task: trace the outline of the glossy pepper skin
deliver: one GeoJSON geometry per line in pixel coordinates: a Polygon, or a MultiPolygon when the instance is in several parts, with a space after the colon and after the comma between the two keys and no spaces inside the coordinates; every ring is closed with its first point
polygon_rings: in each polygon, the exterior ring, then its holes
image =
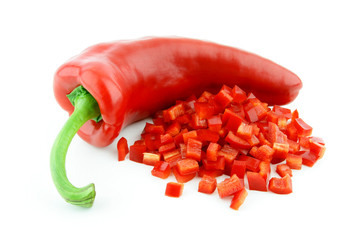
{"type": "Polygon", "coordinates": [[[66,96],[81,84],[98,102],[103,120],[97,123],[93,121],[87,121],[78,132],[81,138],[93,145],[100,147],[108,146],[118,135],[121,129],[135,121],[148,117],[156,111],[166,107],[179,99],[183,99],[192,94],[199,94],[205,90],[219,90],[224,83],[231,87],[236,85],[245,90],[253,93],[262,101],[278,105],[286,104],[294,100],[303,84],[297,75],[273,62],[248,52],[234,48],[200,40],[181,38],[145,38],[140,40],[128,41],[118,41],[103,43],[90,47],[61,66],[55,74],[54,87],[55,96],[59,104],[71,114],[74,108],[66,96]]]}

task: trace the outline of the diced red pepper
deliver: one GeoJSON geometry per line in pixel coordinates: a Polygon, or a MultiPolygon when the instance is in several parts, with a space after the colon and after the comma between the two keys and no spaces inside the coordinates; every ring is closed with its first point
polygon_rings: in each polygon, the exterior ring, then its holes
{"type": "Polygon", "coordinates": [[[290,167],[286,164],[279,164],[278,166],[277,164],[276,171],[281,177],[283,177],[288,174],[290,176],[292,176],[292,171],[290,167]]]}
{"type": "Polygon", "coordinates": [[[231,202],[230,207],[231,208],[235,210],[238,210],[242,204],[243,204],[245,200],[248,195],[248,194],[245,188],[243,188],[243,189],[237,192],[234,196],[231,202]]]}
{"type": "Polygon", "coordinates": [[[214,100],[218,103],[219,103],[222,108],[224,109],[226,107],[232,102],[233,98],[230,94],[231,93],[227,91],[223,89],[224,90],[220,90],[219,93],[215,95],[214,100]]]}
{"type": "Polygon", "coordinates": [[[190,123],[192,128],[195,129],[207,128],[207,120],[205,119],[201,119],[199,115],[196,113],[195,113],[191,115],[192,119],[191,118],[191,123],[190,123]]]}
{"type": "Polygon", "coordinates": [[[167,118],[171,120],[175,120],[178,117],[184,114],[185,114],[185,108],[183,104],[184,103],[179,103],[174,106],[170,107],[164,114],[164,118],[167,118]],[[165,116],[166,113],[169,116],[165,116]]]}
{"type": "Polygon", "coordinates": [[[143,152],[143,163],[147,165],[155,166],[157,162],[158,163],[161,159],[161,155],[156,153],[149,153],[145,152],[144,154],[143,152]]]}
{"type": "Polygon", "coordinates": [[[216,132],[220,131],[222,126],[222,122],[221,117],[220,115],[214,115],[216,116],[212,116],[207,119],[207,122],[209,130],[216,132]]]}
{"type": "Polygon", "coordinates": [[[285,160],[288,154],[289,150],[289,144],[287,143],[274,143],[273,146],[274,153],[273,158],[271,162],[272,164],[276,164],[281,162],[285,160]]]}
{"type": "Polygon", "coordinates": [[[296,118],[294,121],[294,125],[296,128],[298,132],[299,136],[310,136],[312,132],[312,127],[307,124],[300,118],[296,118]]]}
{"type": "Polygon", "coordinates": [[[267,108],[266,110],[262,104],[255,106],[251,108],[247,111],[245,111],[246,117],[246,119],[250,122],[255,122],[260,120],[267,116],[267,108]]]}
{"type": "Polygon", "coordinates": [[[174,142],[170,142],[170,143],[163,145],[159,147],[159,153],[162,153],[167,152],[176,148],[175,144],[174,142]]]}
{"type": "Polygon", "coordinates": [[[183,139],[185,144],[189,143],[188,142],[188,139],[196,139],[197,137],[197,131],[195,130],[194,130],[187,132],[183,133],[183,139]]]}
{"type": "Polygon", "coordinates": [[[173,136],[172,136],[169,134],[163,134],[165,135],[160,135],[160,141],[161,145],[163,145],[174,142],[174,140],[173,136]]]}
{"type": "Polygon", "coordinates": [[[257,145],[261,142],[260,141],[255,135],[252,135],[250,139],[247,139],[247,141],[250,145],[252,147],[257,145]]]}
{"type": "Polygon", "coordinates": [[[147,149],[150,151],[152,151],[157,150],[160,146],[161,145],[160,138],[160,134],[148,133],[146,133],[142,135],[147,149]]]}
{"type": "Polygon", "coordinates": [[[277,105],[274,105],[273,109],[272,111],[277,114],[277,115],[281,117],[285,117],[287,119],[291,119],[292,117],[292,115],[291,110],[277,105]]]}
{"type": "Polygon", "coordinates": [[[246,168],[251,171],[256,172],[260,171],[259,170],[259,165],[261,161],[255,158],[248,156],[241,155],[239,158],[240,161],[245,161],[246,163],[246,168]]]}
{"type": "Polygon", "coordinates": [[[309,143],[310,151],[318,157],[318,159],[322,158],[322,157],[324,154],[326,149],[324,145],[320,143],[316,142],[315,142],[310,139],[309,143]]]}
{"type": "Polygon", "coordinates": [[[206,175],[204,175],[200,181],[198,187],[198,192],[209,194],[211,194],[215,191],[217,184],[217,180],[213,177],[206,175]]]}
{"type": "Polygon", "coordinates": [[[225,141],[229,143],[232,146],[236,148],[249,149],[251,148],[251,146],[248,142],[243,139],[242,139],[237,136],[231,131],[230,130],[227,136],[226,135],[225,141]]]}
{"type": "Polygon", "coordinates": [[[151,172],[153,176],[155,176],[164,179],[168,178],[171,172],[171,169],[169,163],[163,161],[159,161],[158,164],[157,162],[151,172]]]}
{"type": "Polygon", "coordinates": [[[245,139],[250,139],[253,135],[253,128],[252,126],[247,124],[243,122],[242,122],[238,128],[237,131],[237,135],[242,138],[245,139]]]}
{"type": "Polygon", "coordinates": [[[218,141],[219,139],[220,138],[218,133],[210,130],[208,129],[198,129],[197,132],[197,139],[202,142],[205,143],[210,142],[214,142],[214,143],[218,141]]]}
{"type": "Polygon", "coordinates": [[[267,145],[263,145],[259,147],[255,153],[255,155],[254,157],[262,161],[266,161],[271,162],[275,151],[270,147],[267,145]]]}
{"type": "Polygon", "coordinates": [[[242,178],[243,179],[245,175],[246,169],[246,161],[236,160],[235,160],[232,165],[231,172],[231,176],[235,174],[240,178],[242,178]]]}
{"type": "Polygon", "coordinates": [[[248,171],[246,175],[248,175],[247,176],[249,187],[250,190],[265,191],[267,191],[267,185],[266,181],[263,176],[259,173],[258,172],[254,172],[248,171]]]}
{"type": "Polygon", "coordinates": [[[287,165],[292,169],[300,170],[302,167],[302,157],[298,155],[292,154],[288,154],[287,158],[286,159],[286,165],[287,165]]]}
{"type": "Polygon", "coordinates": [[[143,159],[143,153],[146,152],[146,147],[145,145],[137,144],[135,146],[135,144],[131,146],[130,147],[130,154],[129,159],[136,162],[141,163],[142,163],[143,159]]]}
{"type": "Polygon", "coordinates": [[[178,146],[182,143],[184,143],[184,141],[183,134],[188,132],[188,129],[186,128],[184,129],[182,129],[179,134],[178,134],[173,138],[176,146],[178,146]]]}
{"type": "Polygon", "coordinates": [[[300,149],[300,144],[292,140],[288,139],[287,141],[289,145],[289,153],[295,153],[299,151],[300,149]]]}
{"type": "Polygon", "coordinates": [[[226,120],[225,128],[230,131],[237,132],[238,129],[240,125],[243,121],[243,120],[239,115],[235,114],[236,115],[230,115],[227,121],[226,120]]]}
{"type": "Polygon", "coordinates": [[[267,182],[268,178],[270,175],[271,171],[270,162],[265,161],[261,161],[259,165],[259,174],[263,177],[266,182],[267,182]]]}
{"type": "Polygon", "coordinates": [[[206,159],[209,161],[217,161],[217,158],[218,152],[221,148],[221,146],[219,144],[211,142],[208,146],[206,153],[206,159]]]}
{"type": "Polygon", "coordinates": [[[298,137],[298,133],[297,129],[292,122],[286,126],[286,130],[285,131],[288,138],[289,139],[294,140],[292,141],[297,141],[298,137]]]}
{"type": "Polygon", "coordinates": [[[177,168],[175,167],[171,169],[173,170],[172,171],[177,181],[177,182],[181,183],[185,183],[188,182],[194,178],[197,174],[196,172],[184,175],[180,174],[177,168]]]}
{"type": "Polygon", "coordinates": [[[184,175],[190,174],[198,172],[199,168],[199,165],[197,161],[196,160],[188,159],[184,159],[179,161],[178,160],[176,167],[179,173],[179,174],[184,175]]]}
{"type": "Polygon", "coordinates": [[[269,190],[275,193],[280,194],[288,194],[292,193],[292,181],[290,176],[288,175],[285,176],[281,178],[276,178],[274,177],[270,179],[269,184],[269,190]]]}
{"type": "Polygon", "coordinates": [[[166,187],[165,194],[165,195],[169,197],[173,197],[177,198],[181,196],[183,192],[184,184],[182,183],[169,182],[166,187]]]}
{"type": "Polygon", "coordinates": [[[244,102],[247,99],[246,92],[241,89],[241,88],[236,85],[232,88],[231,94],[233,98],[233,102],[240,103],[244,102]]]}
{"type": "Polygon", "coordinates": [[[233,195],[237,192],[244,188],[244,186],[242,182],[236,175],[233,175],[229,178],[227,178],[223,181],[217,184],[217,188],[220,198],[222,198],[233,195]]]}
{"type": "Polygon", "coordinates": [[[209,170],[205,169],[203,165],[199,167],[198,176],[200,177],[204,177],[202,176],[207,175],[215,178],[216,177],[223,175],[224,171],[222,170],[209,170]]]}
{"type": "Polygon", "coordinates": [[[162,126],[164,125],[155,125],[150,123],[146,123],[145,127],[144,129],[146,133],[159,134],[163,134],[165,131],[164,127],[162,126]]]}
{"type": "Polygon", "coordinates": [[[201,141],[199,141],[191,138],[187,140],[186,156],[187,158],[191,158],[200,161],[201,159],[201,151],[202,145],[201,141]]]}
{"type": "Polygon", "coordinates": [[[225,158],[221,156],[219,156],[217,160],[218,161],[208,161],[207,159],[203,159],[202,161],[203,165],[206,170],[224,170],[225,168],[225,158]]]}
{"type": "Polygon", "coordinates": [[[118,161],[122,161],[125,160],[126,155],[129,153],[129,149],[128,147],[127,140],[123,137],[121,138],[120,138],[117,144],[118,157],[118,161]]]}
{"type": "Polygon", "coordinates": [[[174,122],[169,126],[167,127],[166,132],[167,133],[174,137],[175,136],[180,132],[181,126],[178,122],[174,122]]]}
{"type": "Polygon", "coordinates": [[[203,119],[208,118],[215,114],[215,106],[207,102],[196,102],[194,103],[195,111],[198,115],[200,119],[203,119]]]}
{"type": "Polygon", "coordinates": [[[176,165],[177,161],[179,161],[181,158],[181,154],[179,149],[175,149],[167,152],[162,153],[164,160],[164,161],[169,163],[171,167],[174,167],[176,165]]]}
{"type": "Polygon", "coordinates": [[[306,166],[311,167],[317,162],[318,158],[315,154],[310,151],[306,151],[301,154],[302,160],[302,164],[306,166]]]}
{"type": "Polygon", "coordinates": [[[286,131],[287,127],[287,119],[284,117],[279,117],[278,120],[277,124],[280,130],[282,131],[286,131]]]}

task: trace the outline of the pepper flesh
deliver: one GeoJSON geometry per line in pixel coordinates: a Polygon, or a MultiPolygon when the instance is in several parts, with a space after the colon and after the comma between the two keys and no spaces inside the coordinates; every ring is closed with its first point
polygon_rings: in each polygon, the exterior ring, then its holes
{"type": "Polygon", "coordinates": [[[86,122],[78,132],[79,136],[90,144],[100,147],[108,146],[118,135],[121,129],[135,121],[148,117],[159,109],[167,107],[178,99],[182,99],[193,94],[200,94],[203,90],[218,91],[224,83],[230,87],[237,85],[245,91],[252,92],[262,101],[279,105],[286,104],[294,100],[302,86],[302,82],[295,74],[273,62],[251,53],[231,47],[204,41],[182,38],[146,38],[133,41],[118,41],[103,43],[90,47],[61,66],[55,74],[54,87],[55,96],[60,106],[71,114],[74,109],[72,105],[66,97],[73,89],[80,85],[84,86],[98,102],[103,120],[98,123],[91,121],[86,122]]]}

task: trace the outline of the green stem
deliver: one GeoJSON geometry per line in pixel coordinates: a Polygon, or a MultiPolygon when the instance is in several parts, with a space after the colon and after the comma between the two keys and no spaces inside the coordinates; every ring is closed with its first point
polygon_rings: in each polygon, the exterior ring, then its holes
{"type": "Polygon", "coordinates": [[[65,161],[68,148],[73,138],[82,125],[91,119],[98,118],[100,114],[100,110],[96,101],[86,89],[81,86],[72,91],[68,96],[74,107],[74,111],[61,130],[56,139],[53,145],[50,158],[50,165],[53,181],[59,193],[67,202],[84,207],[91,207],[94,201],[96,193],[95,192],[95,187],[93,183],[81,188],[77,188],[70,183],[67,177],[65,167],[65,161]]]}

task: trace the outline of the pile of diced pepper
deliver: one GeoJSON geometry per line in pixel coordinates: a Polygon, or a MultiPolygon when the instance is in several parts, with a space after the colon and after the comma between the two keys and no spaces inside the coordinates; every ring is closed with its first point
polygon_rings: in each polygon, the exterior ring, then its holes
{"type": "MultiPolygon", "coordinates": [[[[288,194],[292,192],[292,169],[300,170],[303,165],[311,167],[322,157],[325,151],[325,143],[321,138],[311,136],[312,128],[300,118],[297,110],[293,111],[277,105],[269,107],[267,103],[261,101],[252,93],[247,93],[237,86],[231,88],[224,85],[216,95],[205,90],[199,98],[192,96],[185,100],[177,101],[174,106],[156,113],[152,119],[153,123],[147,123],[141,135],[141,139],[136,141],[130,148],[129,159],[136,162],[154,166],[151,172],[153,176],[165,179],[172,173],[175,177],[177,182],[168,182],[164,195],[172,197],[180,197],[185,183],[193,179],[197,176],[201,178],[198,187],[198,192],[211,194],[217,189],[219,198],[232,197],[230,208],[237,210],[241,206],[247,195],[244,179],[246,176],[249,190],[270,191],[279,194],[288,194]],[[270,178],[271,168],[270,164],[276,164],[276,172],[279,176],[270,178]],[[230,176],[217,184],[216,178],[224,174],[230,176]]],[[[117,144],[119,161],[124,160],[129,151],[126,138],[121,138],[117,144]]]]}

